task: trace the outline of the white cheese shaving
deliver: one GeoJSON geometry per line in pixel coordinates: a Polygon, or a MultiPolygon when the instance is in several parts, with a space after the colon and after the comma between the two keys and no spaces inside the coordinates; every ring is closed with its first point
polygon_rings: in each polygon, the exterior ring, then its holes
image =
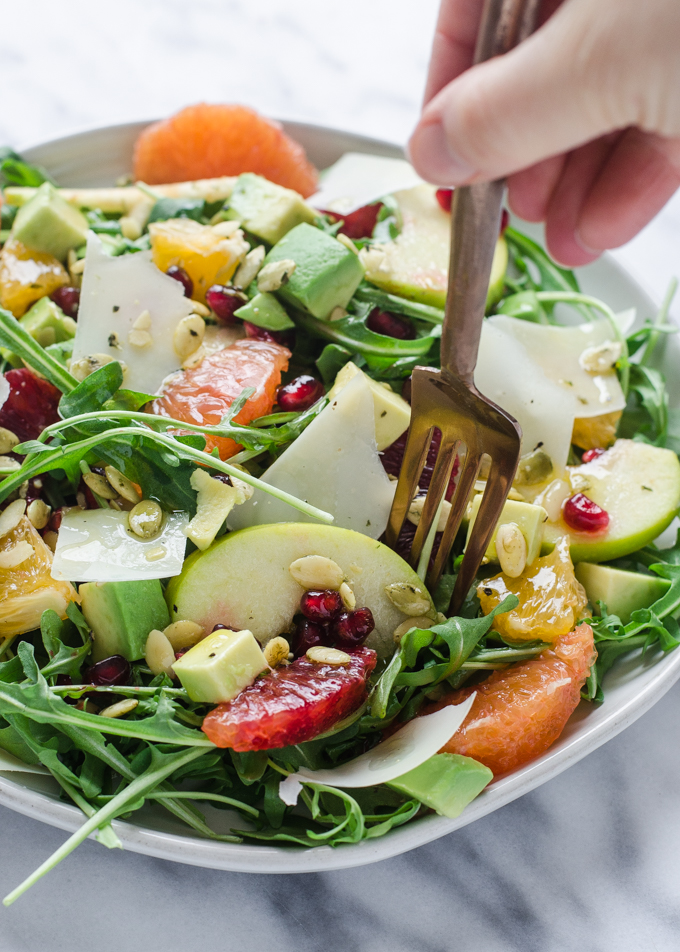
{"type": "Polygon", "coordinates": [[[10,386],[4,375],[0,375],[0,407],[1,409],[9,396],[10,392],[10,386]]]}
{"type": "Polygon", "coordinates": [[[99,582],[165,578],[180,574],[184,558],[186,539],[184,530],[189,518],[186,513],[167,514],[160,533],[147,541],[131,534],[127,527],[127,513],[108,509],[67,512],[61,522],[51,573],[52,577],[58,580],[99,582]]]}
{"type": "Polygon", "coordinates": [[[423,182],[408,161],[402,159],[349,152],[323,173],[320,190],[307,201],[315,208],[346,214],[396,191],[411,188],[423,182]]]}

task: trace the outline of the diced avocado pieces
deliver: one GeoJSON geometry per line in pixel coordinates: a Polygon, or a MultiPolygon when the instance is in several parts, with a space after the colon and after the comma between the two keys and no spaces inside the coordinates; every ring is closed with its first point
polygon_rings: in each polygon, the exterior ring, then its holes
{"type": "Polygon", "coordinates": [[[575,567],[576,577],[584,587],[590,603],[596,611],[599,600],[605,604],[609,613],[619,616],[624,625],[631,620],[632,611],[649,607],[666,593],[670,585],[670,581],[656,576],[640,574],[594,563],[580,562],[575,567]]]}
{"type": "Polygon", "coordinates": [[[376,443],[379,451],[384,450],[402,435],[410,424],[411,410],[410,405],[390,388],[374,380],[366,374],[350,360],[338,373],[332,388],[327,395],[331,401],[349,381],[359,374],[364,376],[371,390],[374,406],[376,443]]]}
{"type": "MultiPolygon", "coordinates": [[[[543,507],[516,500],[507,500],[503,508],[501,515],[486,553],[486,557],[491,561],[499,562],[495,544],[497,530],[499,525],[514,523],[519,527],[523,534],[527,543],[527,564],[530,565],[540,553],[547,514],[543,507]]],[[[474,497],[471,507],[466,545],[470,538],[483,496],[479,494],[474,497]]]]}
{"type": "Polygon", "coordinates": [[[12,231],[13,237],[20,241],[30,249],[50,254],[63,262],[66,258],[69,250],[80,247],[86,243],[88,228],[88,222],[82,212],[64,200],[50,183],[45,183],[40,186],[32,199],[20,208],[15,219],[12,231]]]}
{"type": "Polygon", "coordinates": [[[45,347],[71,339],[75,337],[77,326],[76,322],[71,318],[66,316],[56,303],[46,296],[38,300],[18,321],[41,346],[45,347]]]}
{"type": "Polygon", "coordinates": [[[439,814],[451,818],[457,818],[469,803],[477,797],[493,778],[493,773],[489,768],[471,758],[459,754],[442,753],[436,754],[414,769],[391,781],[387,785],[407,795],[419,800],[439,814]]]}
{"type": "Polygon", "coordinates": [[[228,218],[238,220],[246,230],[273,245],[294,227],[304,222],[312,224],[317,214],[316,211],[306,204],[301,196],[295,191],[280,186],[254,173],[243,173],[238,177],[230,198],[227,213],[228,218]]]}
{"type": "Polygon", "coordinates": [[[278,331],[293,328],[294,324],[281,304],[273,294],[268,292],[262,292],[257,294],[246,304],[234,312],[236,317],[271,331],[278,331]]]}
{"type": "Polygon", "coordinates": [[[78,591],[82,599],[81,607],[86,620],[92,630],[94,641],[92,654],[95,661],[118,654],[130,661],[140,660],[144,656],[147,637],[152,629],[163,630],[171,622],[160,581],[155,579],[119,582],[92,582],[81,584],[78,591]]]}
{"type": "Polygon", "coordinates": [[[269,667],[257,641],[249,629],[238,631],[218,631],[199,642],[174,663],[173,669],[192,700],[196,702],[221,703],[232,700],[261,673],[269,667]]]}
{"type": "Polygon", "coordinates": [[[336,307],[346,307],[363,277],[364,269],[357,255],[342,243],[324,232],[303,222],[286,234],[270,251],[265,260],[265,265],[277,261],[291,259],[297,265],[289,280],[276,292],[279,296],[322,320],[327,319],[336,307]]]}

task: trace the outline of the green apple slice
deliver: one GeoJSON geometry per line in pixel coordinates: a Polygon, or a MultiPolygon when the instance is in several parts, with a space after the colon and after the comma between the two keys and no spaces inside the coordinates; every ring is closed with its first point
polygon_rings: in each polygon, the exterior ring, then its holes
{"type": "Polygon", "coordinates": [[[670,450],[635,441],[620,439],[610,449],[593,461],[567,469],[573,493],[582,492],[609,514],[610,522],[604,534],[578,533],[568,528],[561,518],[558,523],[546,523],[544,531],[544,550],[551,549],[558,538],[568,533],[571,537],[570,550],[573,561],[600,562],[622,557],[644,546],[656,538],[670,523],[677,513],[680,502],[680,463],[676,454],[670,450]]]}
{"type": "MultiPolygon", "coordinates": [[[[424,184],[394,193],[402,218],[402,230],[393,242],[374,246],[360,253],[368,280],[384,290],[412,300],[443,308],[445,303],[448,273],[451,215],[441,209],[435,195],[436,189],[432,186],[424,184]]],[[[508,260],[508,249],[504,238],[499,237],[493,261],[487,304],[487,309],[501,299],[508,260]]]]}
{"type": "MultiPolygon", "coordinates": [[[[356,531],[315,524],[281,523],[248,528],[225,535],[204,552],[196,552],[186,560],[182,573],[170,581],[166,595],[172,621],[183,619],[194,621],[210,632],[217,623],[236,629],[249,629],[262,644],[288,630],[304,590],[292,577],[289,568],[293,561],[309,555],[320,555],[333,560],[340,566],[355,596],[357,607],[369,607],[377,627],[366,643],[384,657],[391,655],[394,649],[393,632],[408,616],[396,608],[384,591],[391,583],[410,583],[425,592],[424,584],[405,561],[385,545],[356,531]]],[[[432,606],[432,618],[437,617],[432,606]]]]}

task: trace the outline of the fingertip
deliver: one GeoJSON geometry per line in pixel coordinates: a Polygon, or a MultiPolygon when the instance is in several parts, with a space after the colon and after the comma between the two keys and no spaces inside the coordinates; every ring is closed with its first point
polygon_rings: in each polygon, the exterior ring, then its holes
{"type": "Polygon", "coordinates": [[[599,258],[603,252],[591,249],[583,245],[576,231],[553,226],[549,220],[546,224],[546,244],[548,252],[555,261],[562,266],[570,268],[581,267],[591,263],[599,258]]]}
{"type": "Polygon", "coordinates": [[[450,145],[441,121],[437,119],[427,122],[421,121],[412,135],[407,146],[407,155],[419,175],[436,185],[453,187],[466,184],[475,176],[475,170],[456,155],[450,145]]]}

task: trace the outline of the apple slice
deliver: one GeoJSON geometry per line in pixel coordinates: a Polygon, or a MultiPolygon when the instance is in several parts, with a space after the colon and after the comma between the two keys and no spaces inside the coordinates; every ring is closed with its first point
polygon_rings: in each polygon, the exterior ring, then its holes
{"type": "Polygon", "coordinates": [[[676,454],[669,450],[630,440],[620,439],[607,451],[592,461],[576,467],[568,467],[568,476],[574,493],[581,492],[609,514],[610,521],[605,533],[579,533],[569,529],[563,521],[545,524],[543,551],[550,551],[559,537],[569,533],[571,539],[570,550],[573,561],[602,562],[624,556],[650,543],[668,526],[677,513],[680,502],[680,463],[676,454]]]}
{"type": "MultiPolygon", "coordinates": [[[[172,621],[186,619],[198,623],[208,632],[218,623],[238,630],[249,629],[261,643],[287,631],[294,615],[298,611],[303,589],[292,577],[289,568],[293,561],[308,555],[323,555],[339,565],[355,595],[357,607],[370,607],[376,627],[366,643],[385,658],[394,651],[393,631],[407,618],[387,597],[385,587],[393,583],[408,583],[426,591],[422,582],[406,562],[388,547],[356,531],[315,524],[282,523],[249,528],[225,535],[204,552],[196,552],[186,560],[181,575],[171,580],[166,595],[172,621]]],[[[432,618],[437,616],[432,606],[432,618]]]]}

